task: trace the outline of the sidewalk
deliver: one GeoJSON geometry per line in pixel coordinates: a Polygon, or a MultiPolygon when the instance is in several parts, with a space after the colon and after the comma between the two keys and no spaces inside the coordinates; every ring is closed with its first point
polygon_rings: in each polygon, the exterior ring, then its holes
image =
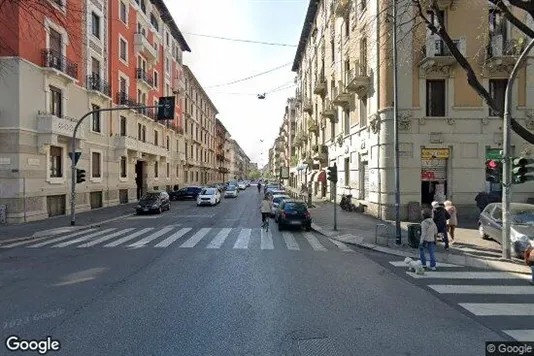
{"type": "MultiPolygon", "coordinates": [[[[412,223],[401,222],[401,246],[395,244],[395,226],[394,221],[384,221],[368,215],[354,212],[346,212],[337,205],[337,230],[333,231],[333,203],[320,201],[314,202],[315,207],[311,209],[313,221],[312,228],[321,234],[349,244],[381,252],[404,257],[418,258],[418,250],[408,246],[407,226],[412,223]]],[[[524,265],[523,261],[516,259],[512,261],[501,261],[501,246],[497,242],[482,240],[478,233],[476,222],[468,221],[456,229],[455,243],[451,245],[448,251],[445,250],[442,243],[438,243],[436,251],[436,261],[441,262],[479,268],[491,269],[530,274],[530,268],[524,265]]]]}
{"type": "Polygon", "coordinates": [[[94,227],[104,223],[135,214],[134,208],[137,203],[129,203],[110,207],[106,207],[79,213],[76,214],[76,226],[70,226],[71,219],[70,214],[54,217],[39,221],[17,224],[0,225],[0,244],[3,244],[25,239],[52,236],[66,232],[94,227]]]}

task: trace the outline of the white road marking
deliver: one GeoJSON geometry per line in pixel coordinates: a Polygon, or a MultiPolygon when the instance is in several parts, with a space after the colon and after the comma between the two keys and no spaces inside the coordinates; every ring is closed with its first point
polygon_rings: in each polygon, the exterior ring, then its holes
{"type": "Polygon", "coordinates": [[[534,287],[526,285],[524,286],[505,286],[483,285],[428,285],[428,287],[432,289],[441,294],[470,294],[493,295],[534,295],[534,287]]]}
{"type": "Polygon", "coordinates": [[[314,251],[327,251],[327,250],[319,241],[316,236],[315,237],[312,233],[306,232],[303,235],[309,243],[314,251]]]}
{"type": "Polygon", "coordinates": [[[459,305],[473,314],[477,316],[534,316],[534,303],[459,303],[459,305]]]}
{"type": "Polygon", "coordinates": [[[112,228],[96,232],[73,240],[61,243],[57,245],[53,246],[53,248],[60,248],[64,247],[80,242],[88,240],[92,238],[106,234],[111,232],[115,230],[117,230],[113,228],[112,228]]]}
{"type": "Polygon", "coordinates": [[[187,233],[193,229],[191,228],[182,228],[166,239],[154,246],[156,248],[164,248],[169,246],[187,233]]]}
{"type": "Polygon", "coordinates": [[[264,250],[273,250],[274,248],[274,246],[271,231],[270,233],[270,229],[267,233],[263,228],[261,230],[260,228],[261,238],[261,249],[264,250]]]}
{"type": "Polygon", "coordinates": [[[161,236],[166,234],[173,230],[173,228],[166,227],[134,243],[127,246],[128,247],[136,248],[145,246],[145,245],[161,236]]]}
{"type": "Polygon", "coordinates": [[[81,245],[77,247],[79,248],[83,248],[90,247],[96,245],[100,243],[116,237],[119,236],[123,235],[135,229],[133,228],[129,228],[114,233],[110,235],[105,236],[93,241],[81,245]]]}
{"type": "Polygon", "coordinates": [[[248,249],[248,246],[251,234],[251,229],[241,229],[240,233],[236,242],[233,248],[236,249],[248,249]]]}
{"type": "MultiPolygon", "coordinates": [[[[436,262],[436,267],[451,268],[460,268],[464,266],[462,266],[456,265],[438,262],[436,262]]],[[[390,261],[392,262],[388,262],[395,267],[403,267],[408,268],[408,266],[403,262],[405,261],[390,261]]],[[[427,265],[428,267],[430,263],[427,259],[427,265]]]]}
{"type": "Polygon", "coordinates": [[[0,245],[0,248],[11,248],[27,244],[35,243],[45,240],[50,239],[50,236],[45,236],[47,237],[35,238],[27,239],[10,244],[6,245],[0,245]]]}
{"type": "Polygon", "coordinates": [[[502,331],[518,341],[530,342],[534,342],[534,329],[526,329],[524,330],[502,330],[502,331]]]}
{"type": "Polygon", "coordinates": [[[91,229],[87,230],[81,231],[64,236],[60,237],[40,243],[35,245],[27,246],[27,248],[36,248],[62,241],[73,237],[85,234],[96,230],[94,229],[91,229]]]}
{"type": "Polygon", "coordinates": [[[289,232],[283,232],[282,234],[285,241],[286,245],[289,250],[300,250],[299,246],[292,234],[289,232]]]}
{"type": "Polygon", "coordinates": [[[338,247],[341,251],[346,252],[354,252],[354,250],[352,249],[344,243],[340,241],[330,238],[329,239],[330,241],[338,247]]]}
{"type": "Polygon", "coordinates": [[[119,245],[129,241],[146,233],[154,229],[155,228],[145,228],[143,229],[138,231],[130,235],[124,237],[111,243],[104,246],[105,247],[115,247],[119,245]]]}
{"type": "Polygon", "coordinates": [[[212,229],[213,228],[203,228],[198,231],[190,238],[181,245],[180,248],[191,248],[193,247],[205,237],[212,229]]]}
{"type": "Polygon", "coordinates": [[[425,275],[419,275],[412,272],[405,272],[410,276],[417,279],[523,279],[527,280],[531,279],[531,276],[524,274],[508,272],[461,272],[429,271],[425,271],[425,275]]]}
{"type": "Polygon", "coordinates": [[[175,216],[178,218],[212,218],[216,215],[214,214],[210,215],[179,215],[175,216]]]}
{"type": "Polygon", "coordinates": [[[230,228],[224,228],[219,231],[219,232],[214,238],[208,245],[207,248],[210,249],[219,249],[227,238],[232,229],[230,228]]]}

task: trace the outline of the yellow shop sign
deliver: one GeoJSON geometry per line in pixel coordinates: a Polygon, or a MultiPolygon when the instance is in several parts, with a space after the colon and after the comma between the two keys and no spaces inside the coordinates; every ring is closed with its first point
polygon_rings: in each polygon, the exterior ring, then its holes
{"type": "Polygon", "coordinates": [[[425,160],[432,159],[448,159],[449,157],[449,149],[447,148],[436,148],[432,149],[422,149],[421,154],[421,159],[425,160]]]}

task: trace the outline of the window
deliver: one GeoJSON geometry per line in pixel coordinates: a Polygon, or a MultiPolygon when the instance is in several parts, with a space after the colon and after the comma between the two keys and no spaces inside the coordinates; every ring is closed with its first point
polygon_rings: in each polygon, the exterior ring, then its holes
{"type": "Polygon", "coordinates": [[[156,131],[154,131],[154,145],[158,146],[158,132],[156,131]]]}
{"type": "MultiPolygon", "coordinates": [[[[505,92],[508,81],[507,79],[489,79],[489,91],[490,95],[494,100],[497,106],[497,108],[501,113],[505,113],[504,112],[505,92]]],[[[489,116],[499,116],[498,112],[495,111],[489,108],[489,116]]]]}
{"type": "Polygon", "coordinates": [[[426,85],[426,116],[433,117],[441,117],[445,116],[446,109],[445,108],[446,97],[445,92],[445,80],[427,80],[426,85]]]}
{"type": "Polygon", "coordinates": [[[62,93],[61,89],[51,86],[49,87],[50,91],[50,114],[54,115],[58,117],[62,117],[62,93]]]}
{"type": "Polygon", "coordinates": [[[154,88],[159,88],[158,72],[156,71],[155,70],[153,76],[154,88]]]}
{"type": "Polygon", "coordinates": [[[365,127],[367,124],[367,111],[368,113],[367,104],[367,100],[368,100],[367,96],[364,96],[360,101],[360,112],[359,110],[360,118],[360,127],[365,127]]]}
{"type": "Polygon", "coordinates": [[[91,66],[92,78],[95,80],[99,80],[101,70],[100,61],[96,59],[93,57],[91,57],[91,66]]]}
{"type": "Polygon", "coordinates": [[[138,140],[142,140],[142,127],[141,123],[138,123],[138,140]]]}
{"type": "Polygon", "coordinates": [[[350,118],[350,111],[347,107],[346,109],[344,109],[344,126],[345,135],[348,135],[350,132],[351,121],[350,118]]]}
{"type": "Polygon", "coordinates": [[[170,176],[170,163],[166,163],[166,177],[169,178],[170,176]]]}
{"type": "MultiPolygon", "coordinates": [[[[92,131],[100,133],[101,131],[101,121],[100,112],[97,112],[92,114],[92,131]]],[[[98,110],[101,108],[98,106],[93,104],[92,106],[92,110],[98,110]]]]}
{"type": "Polygon", "coordinates": [[[126,24],[128,23],[127,14],[127,6],[122,0],[120,3],[120,18],[123,23],[126,24]]]}
{"type": "Polygon", "coordinates": [[[331,49],[331,53],[332,63],[334,62],[335,54],[335,43],[334,39],[331,39],[330,44],[331,49]]]}
{"type": "Polygon", "coordinates": [[[123,61],[127,62],[128,57],[127,54],[127,44],[125,40],[121,38],[120,39],[120,50],[119,48],[120,57],[123,61]]]}
{"type": "Polygon", "coordinates": [[[51,28],[49,28],[49,49],[50,49],[54,51],[58,54],[62,54],[62,35],[57,31],[51,28]]]}
{"type": "Polygon", "coordinates": [[[158,163],[156,160],[154,163],[154,177],[157,178],[158,178],[159,173],[158,168],[158,163]]]}
{"type": "Polygon", "coordinates": [[[127,176],[127,158],[124,156],[122,156],[120,162],[120,177],[122,178],[126,178],[127,176]]]}
{"type": "Polygon", "coordinates": [[[124,95],[128,92],[127,87],[127,81],[124,77],[120,77],[119,80],[119,86],[121,95],[124,94],[124,95]]]}
{"type": "Polygon", "coordinates": [[[91,17],[91,25],[92,35],[99,39],[100,39],[100,17],[94,12],[92,12],[91,17]]]}
{"type": "Polygon", "coordinates": [[[120,116],[120,135],[122,136],[126,136],[127,134],[127,124],[126,117],[122,116],[120,116]]]}
{"type": "Polygon", "coordinates": [[[101,154],[97,152],[92,152],[91,158],[92,162],[91,161],[92,167],[92,178],[101,178],[101,154]]]}
{"type": "Polygon", "coordinates": [[[49,159],[50,178],[58,178],[63,177],[62,170],[62,163],[63,151],[62,147],[50,146],[49,159]]]}
{"type": "Polygon", "coordinates": [[[170,139],[168,135],[166,138],[166,149],[169,150],[170,150],[170,139]]]}

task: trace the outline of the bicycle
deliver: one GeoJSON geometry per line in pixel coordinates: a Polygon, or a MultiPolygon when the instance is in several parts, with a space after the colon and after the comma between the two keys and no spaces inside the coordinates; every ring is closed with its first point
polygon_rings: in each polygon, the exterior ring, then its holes
{"type": "Polygon", "coordinates": [[[262,224],[262,228],[267,232],[269,231],[269,222],[270,218],[267,216],[265,220],[262,224]]]}

